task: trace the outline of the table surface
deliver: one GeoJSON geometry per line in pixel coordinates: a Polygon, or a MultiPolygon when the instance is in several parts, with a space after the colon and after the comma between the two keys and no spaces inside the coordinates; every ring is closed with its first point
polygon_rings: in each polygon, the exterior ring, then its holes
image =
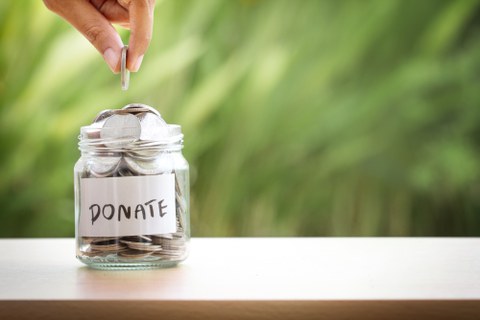
{"type": "Polygon", "coordinates": [[[94,302],[113,301],[127,305],[134,303],[159,302],[164,306],[169,302],[180,307],[197,302],[212,303],[226,302],[229,307],[236,305],[257,306],[279,302],[293,310],[299,306],[321,306],[328,316],[328,306],[335,306],[335,315],[341,316],[342,305],[369,305],[373,307],[386,303],[398,302],[407,308],[396,308],[401,313],[413,306],[424,304],[417,310],[424,310],[427,305],[445,315],[449,305],[463,311],[465,318],[480,314],[480,239],[474,238],[193,238],[191,242],[191,253],[187,260],[176,267],[167,269],[111,271],[92,270],[75,259],[74,239],[0,239],[0,308],[21,313],[27,302],[37,308],[53,302],[57,308],[62,302],[89,302],[90,307],[94,302]]]}

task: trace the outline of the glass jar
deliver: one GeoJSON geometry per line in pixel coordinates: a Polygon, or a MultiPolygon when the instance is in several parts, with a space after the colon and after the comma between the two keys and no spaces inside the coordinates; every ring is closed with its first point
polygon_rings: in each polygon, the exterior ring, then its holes
{"type": "Polygon", "coordinates": [[[187,257],[190,236],[189,215],[189,166],[182,154],[183,136],[180,125],[167,125],[155,109],[141,104],[127,105],[122,109],[102,111],[91,125],[82,127],[79,139],[80,158],[74,167],[75,189],[76,254],[80,261],[94,268],[111,269],[168,267],[176,265],[187,257]]]}

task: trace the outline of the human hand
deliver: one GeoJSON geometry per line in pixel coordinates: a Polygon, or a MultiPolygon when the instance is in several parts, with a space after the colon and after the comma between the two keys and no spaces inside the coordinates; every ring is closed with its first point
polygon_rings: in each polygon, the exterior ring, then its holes
{"type": "Polygon", "coordinates": [[[123,43],[118,33],[112,25],[114,23],[131,30],[128,52],[127,63],[127,67],[130,71],[135,72],[139,69],[151,39],[153,23],[153,16],[155,0],[47,0],[43,0],[47,8],[64,18],[85,36],[95,47],[100,52],[112,71],[117,74],[120,70],[120,60],[123,43]]]}

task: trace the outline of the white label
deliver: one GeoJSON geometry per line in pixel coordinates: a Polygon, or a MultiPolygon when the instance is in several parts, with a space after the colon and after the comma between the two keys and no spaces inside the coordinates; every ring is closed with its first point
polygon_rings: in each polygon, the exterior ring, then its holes
{"type": "Polygon", "coordinates": [[[81,209],[79,219],[79,236],[121,236],[174,233],[176,229],[175,186],[175,177],[174,173],[151,176],[93,178],[81,178],[80,185],[81,209]]]}

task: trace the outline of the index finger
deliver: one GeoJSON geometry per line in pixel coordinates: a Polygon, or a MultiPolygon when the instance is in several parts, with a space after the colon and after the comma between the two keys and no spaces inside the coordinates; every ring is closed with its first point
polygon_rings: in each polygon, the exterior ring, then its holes
{"type": "Polygon", "coordinates": [[[50,1],[44,0],[47,7],[52,11],[58,14],[70,23],[86,37],[103,56],[106,61],[113,72],[118,73],[120,66],[120,54],[123,44],[119,35],[102,13],[88,1],[70,1],[66,2],[59,0],[52,0],[50,1]]]}
{"type": "Polygon", "coordinates": [[[143,57],[150,43],[152,37],[154,5],[155,1],[153,0],[131,0],[129,7],[130,23],[131,33],[129,41],[128,57],[127,66],[130,71],[135,72],[139,69],[143,59],[143,57]]]}

